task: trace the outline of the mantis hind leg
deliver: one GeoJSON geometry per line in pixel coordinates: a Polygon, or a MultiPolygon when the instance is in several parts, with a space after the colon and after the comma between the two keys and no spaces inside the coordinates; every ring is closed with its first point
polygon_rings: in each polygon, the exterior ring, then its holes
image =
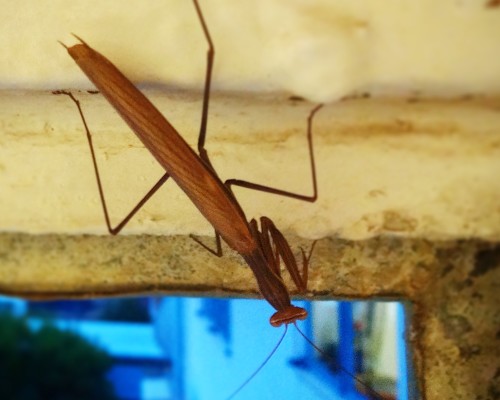
{"type": "MultiPolygon", "coordinates": [[[[205,148],[205,144],[208,118],[208,112],[210,97],[210,92],[213,64],[215,52],[212,40],[202,12],[197,0],[193,0],[194,5],[205,37],[208,45],[207,56],[207,63],[204,88],[201,120],[197,147],[198,147],[199,156],[205,164],[207,166],[215,172],[211,163],[207,152],[205,148]]],[[[194,235],[190,235],[191,238],[209,252],[221,258],[223,254],[219,232],[215,231],[215,239],[216,249],[214,250],[205,244],[194,235]]]]}
{"type": "Polygon", "coordinates": [[[171,176],[166,172],[158,181],[126,216],[122,221],[118,223],[115,227],[111,226],[108,209],[104,195],[104,191],[101,179],[93,145],[92,137],[85,118],[79,101],[71,92],[65,91],[54,91],[53,94],[60,95],[66,95],[74,102],[79,112],[86,134],[87,139],[89,146],[100,197],[101,202],[105,219],[106,225],[110,234],[117,235],[123,228],[139,210],[157,191],[168,179],[171,176]]]}
{"type": "Polygon", "coordinates": [[[210,98],[211,84],[213,64],[215,53],[213,42],[202,12],[197,0],[193,0],[194,5],[205,37],[208,45],[207,56],[207,63],[204,88],[201,120],[197,147],[200,157],[205,163],[208,166],[213,170],[213,168],[209,159],[208,154],[205,148],[205,144],[207,129],[208,113],[210,98]]]}

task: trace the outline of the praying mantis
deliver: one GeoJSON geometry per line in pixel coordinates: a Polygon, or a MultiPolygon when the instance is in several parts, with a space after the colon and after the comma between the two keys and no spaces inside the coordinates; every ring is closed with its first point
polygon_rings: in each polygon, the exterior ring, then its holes
{"type": "Polygon", "coordinates": [[[200,131],[198,141],[198,154],[196,154],[170,123],[136,87],[106,58],[93,49],[83,40],[74,34],[80,43],[70,47],[61,43],[82,70],[136,134],[166,172],[120,223],[113,227],[110,220],[91,135],[79,101],[70,91],[57,91],[53,93],[69,96],[78,109],[87,137],[106,225],[112,235],[117,235],[136,213],[168,179],[172,178],[215,229],[216,250],[212,249],[193,236],[194,240],[216,256],[222,257],[221,237],[233,250],[239,253],[250,267],[256,279],[260,292],[276,311],[270,318],[270,324],[275,327],[292,324],[307,317],[306,309],[292,305],[289,292],[281,276],[280,265],[282,261],[300,293],[305,293],[307,289],[308,269],[315,242],[308,253],[301,249],[302,265],[300,269],[286,239],[269,217],[260,217],[260,224],[254,219],[248,221],[230,187],[237,186],[266,192],[314,203],[318,196],[316,172],[313,147],[312,130],[313,118],[323,105],[318,105],[311,110],[307,123],[307,136],[313,191],[312,195],[304,195],[236,179],[222,181],[213,167],[205,147],[212,72],[215,51],[209,31],[197,0],[192,0],[208,45],[207,60],[200,131]]]}
{"type": "Polygon", "coordinates": [[[307,132],[314,194],[307,196],[235,179],[222,182],[212,165],[205,147],[211,78],[214,55],[214,46],[197,0],[193,1],[209,47],[207,57],[207,67],[200,132],[198,140],[198,156],[175,129],[140,91],[108,60],[75,35],[80,43],[68,48],[61,43],[78,65],[131,128],[155,158],[167,171],[144,197],[120,223],[113,227],[110,220],[90,132],[79,102],[71,92],[59,91],[54,93],[68,95],[78,108],[87,136],[107,228],[112,235],[118,234],[134,215],[170,177],[175,181],[214,228],[216,233],[216,251],[194,238],[197,242],[217,256],[222,256],[221,238],[234,250],[240,254],[253,271],[260,291],[266,300],[277,310],[270,320],[271,325],[278,326],[306,318],[307,314],[304,309],[291,305],[290,297],[280,273],[280,260],[283,261],[299,291],[306,292],[308,266],[313,246],[308,256],[302,251],[303,264],[301,273],[289,244],[269,217],[260,217],[260,228],[255,218],[249,222],[231,190],[232,185],[259,190],[312,202],[317,200],[317,186],[312,137],[312,121],[315,114],[323,105],[316,106],[310,113],[307,132]]]}

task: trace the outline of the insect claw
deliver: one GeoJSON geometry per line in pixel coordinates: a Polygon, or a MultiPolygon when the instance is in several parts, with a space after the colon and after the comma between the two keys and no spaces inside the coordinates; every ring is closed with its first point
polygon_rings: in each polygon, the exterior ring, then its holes
{"type": "Polygon", "coordinates": [[[58,40],[58,44],[59,42],[64,48],[68,49],[68,46],[67,46],[62,42],[58,40]]]}

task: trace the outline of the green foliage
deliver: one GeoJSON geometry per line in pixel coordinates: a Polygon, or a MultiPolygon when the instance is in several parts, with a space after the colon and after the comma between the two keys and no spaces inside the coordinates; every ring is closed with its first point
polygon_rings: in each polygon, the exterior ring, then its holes
{"type": "Polygon", "coordinates": [[[49,324],[45,324],[39,329],[30,329],[25,320],[6,315],[0,315],[0,399],[25,400],[81,400],[94,399],[111,400],[115,399],[112,386],[106,379],[107,370],[111,367],[112,361],[105,351],[101,350],[74,333],[60,330],[49,324]]]}

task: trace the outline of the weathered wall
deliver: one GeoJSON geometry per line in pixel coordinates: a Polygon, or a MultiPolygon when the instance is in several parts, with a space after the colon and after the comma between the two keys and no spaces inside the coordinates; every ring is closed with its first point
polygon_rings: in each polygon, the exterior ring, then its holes
{"type": "MultiPolygon", "coordinates": [[[[413,315],[410,335],[424,399],[492,399],[499,396],[498,304],[500,221],[500,61],[498,47],[500,12],[497,1],[422,1],[411,3],[396,1],[271,1],[234,2],[201,1],[217,50],[213,85],[226,93],[215,95],[210,110],[208,151],[221,179],[239,178],[307,194],[311,189],[304,132],[306,118],[313,104],[288,98],[291,94],[329,103],[313,123],[320,195],[315,205],[238,189],[236,194],[249,218],[267,214],[290,239],[294,249],[320,239],[312,261],[308,297],[391,298],[411,300],[413,315]],[[398,95],[400,99],[362,98],[339,101],[343,97],[366,93],[398,95]]],[[[106,234],[81,122],[71,101],[46,90],[92,87],[57,41],[74,44],[73,31],[122,68],[134,81],[159,89],[147,93],[192,146],[196,145],[201,95],[172,88],[201,88],[204,76],[206,43],[190,1],[53,1],[49,7],[41,1],[11,2],[0,0],[5,23],[0,26],[0,88],[16,90],[0,92],[0,291],[6,294],[45,299],[152,293],[186,293],[212,295],[256,295],[256,284],[238,256],[227,249],[225,257],[217,260],[187,237],[191,232],[209,241],[213,229],[170,181],[125,229],[129,236],[110,238],[106,234]]],[[[77,92],[94,135],[112,220],[119,221],[163,172],[101,97],[77,92]]]]}

